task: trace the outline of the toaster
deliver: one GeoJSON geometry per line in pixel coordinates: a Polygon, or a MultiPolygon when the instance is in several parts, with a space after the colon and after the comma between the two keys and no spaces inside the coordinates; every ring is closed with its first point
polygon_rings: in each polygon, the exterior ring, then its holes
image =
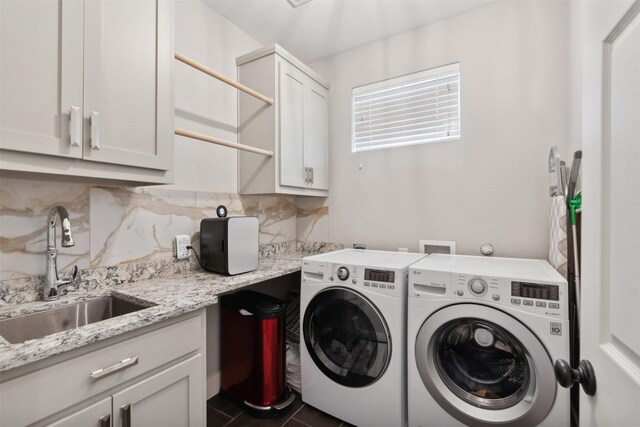
{"type": "Polygon", "coordinates": [[[258,243],[259,223],[257,217],[245,216],[241,217],[208,218],[202,220],[200,226],[200,246],[201,262],[204,269],[208,271],[229,275],[234,275],[255,270],[258,266],[258,243]]]}

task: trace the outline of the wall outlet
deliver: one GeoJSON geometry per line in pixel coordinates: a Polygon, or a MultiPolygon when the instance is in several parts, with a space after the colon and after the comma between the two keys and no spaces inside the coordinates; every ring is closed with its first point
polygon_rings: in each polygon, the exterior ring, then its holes
{"type": "Polygon", "coordinates": [[[190,256],[190,249],[188,249],[188,246],[191,246],[190,235],[176,235],[174,239],[174,255],[178,259],[188,259],[190,256]]]}

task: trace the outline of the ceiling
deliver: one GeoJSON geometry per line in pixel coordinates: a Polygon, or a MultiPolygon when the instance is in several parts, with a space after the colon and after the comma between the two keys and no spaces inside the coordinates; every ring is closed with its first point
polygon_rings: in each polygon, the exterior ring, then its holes
{"type": "Polygon", "coordinates": [[[287,0],[202,0],[224,17],[263,44],[267,45],[276,42],[303,61],[308,63],[413,29],[466,12],[491,3],[496,0],[313,0],[294,9],[287,0]]]}

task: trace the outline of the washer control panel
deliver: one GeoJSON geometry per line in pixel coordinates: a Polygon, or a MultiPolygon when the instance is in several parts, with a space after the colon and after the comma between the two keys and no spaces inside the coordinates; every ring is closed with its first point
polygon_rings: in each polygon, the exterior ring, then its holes
{"type": "Polygon", "coordinates": [[[529,311],[561,318],[568,318],[566,287],[556,283],[537,283],[518,281],[505,278],[460,274],[451,273],[451,279],[456,285],[455,290],[447,294],[468,299],[475,298],[529,311]]]}
{"type": "Polygon", "coordinates": [[[503,306],[542,315],[564,319],[568,319],[568,298],[567,283],[563,281],[538,282],[518,280],[513,278],[455,273],[446,271],[428,270],[410,268],[408,294],[409,298],[444,298],[462,302],[483,301],[489,304],[503,306]]]}

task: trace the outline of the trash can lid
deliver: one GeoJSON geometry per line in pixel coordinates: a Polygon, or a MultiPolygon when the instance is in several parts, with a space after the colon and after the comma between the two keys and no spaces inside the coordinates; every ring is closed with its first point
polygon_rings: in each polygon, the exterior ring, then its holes
{"type": "Polygon", "coordinates": [[[270,318],[282,316],[286,315],[286,307],[285,302],[277,298],[251,290],[245,290],[233,294],[222,296],[221,301],[222,308],[235,311],[243,310],[260,318],[270,318]]]}

